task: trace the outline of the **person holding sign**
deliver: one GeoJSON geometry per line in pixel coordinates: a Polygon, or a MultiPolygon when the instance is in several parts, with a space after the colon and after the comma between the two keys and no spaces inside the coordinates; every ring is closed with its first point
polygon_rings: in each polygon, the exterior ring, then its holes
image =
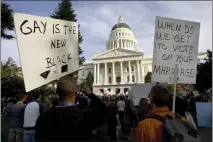
{"type": "Polygon", "coordinates": [[[90,141],[90,135],[93,130],[98,128],[105,123],[108,117],[108,112],[107,108],[101,100],[95,96],[87,86],[83,84],[84,91],[85,93],[91,101],[88,109],[83,109],[79,108],[75,102],[77,91],[77,80],[74,79],[68,76],[60,78],[57,83],[57,93],[59,96],[59,101],[57,106],[50,109],[45,115],[38,118],[36,125],[35,140],[39,142],[40,141],[90,141]]]}

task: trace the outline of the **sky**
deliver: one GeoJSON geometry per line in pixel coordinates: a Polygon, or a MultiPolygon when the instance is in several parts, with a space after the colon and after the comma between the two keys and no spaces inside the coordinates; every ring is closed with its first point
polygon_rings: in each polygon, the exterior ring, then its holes
{"type": "MultiPolygon", "coordinates": [[[[84,52],[83,54],[86,60],[92,60],[93,56],[99,51],[104,53],[106,50],[106,42],[108,39],[112,28],[117,22],[118,17],[121,16],[123,17],[123,21],[129,25],[138,41],[138,45],[142,52],[146,55],[152,55],[153,51],[154,33],[155,20],[156,16],[166,17],[186,20],[193,21],[201,23],[200,31],[199,46],[199,51],[203,50],[212,49],[212,1],[149,1],[83,1],[72,1],[73,8],[77,16],[78,22],[80,25],[80,30],[84,40],[81,46],[84,52]]],[[[14,12],[29,14],[40,16],[48,17],[53,14],[58,5],[59,1],[9,1],[8,4],[10,5],[14,12]]],[[[17,43],[16,39],[12,40],[5,40],[1,39],[1,60],[5,61],[9,58],[7,57],[11,57],[15,60],[16,64],[20,65],[17,43]]],[[[15,32],[12,30],[11,34],[15,36],[15,32]]]]}

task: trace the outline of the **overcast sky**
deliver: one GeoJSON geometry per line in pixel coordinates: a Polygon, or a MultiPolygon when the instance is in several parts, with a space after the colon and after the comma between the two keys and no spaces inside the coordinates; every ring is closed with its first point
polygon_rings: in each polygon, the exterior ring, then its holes
{"type": "MultiPolygon", "coordinates": [[[[117,1],[119,2],[111,1],[73,1],[72,4],[76,14],[77,14],[77,18],[80,25],[80,30],[84,40],[81,46],[84,52],[83,54],[87,60],[91,60],[93,56],[97,51],[104,52],[106,51],[106,41],[107,41],[112,28],[117,22],[118,16],[123,16],[124,22],[129,25],[138,41],[141,51],[145,53],[145,55],[152,55],[153,50],[154,32],[154,24],[156,16],[159,16],[192,21],[199,22],[201,23],[199,45],[199,50],[204,49],[212,49],[212,1],[206,1],[203,2],[199,1],[165,1],[167,2],[159,1],[153,1],[149,2],[145,1],[117,1]]],[[[7,2],[12,8],[16,12],[29,14],[48,17],[53,13],[58,4],[58,1],[31,1],[11,1],[7,2]]],[[[19,66],[20,64],[17,43],[16,39],[12,40],[1,40],[1,58],[4,62],[8,57],[12,57],[19,66]]],[[[12,32],[13,36],[16,33],[12,32]]]]}

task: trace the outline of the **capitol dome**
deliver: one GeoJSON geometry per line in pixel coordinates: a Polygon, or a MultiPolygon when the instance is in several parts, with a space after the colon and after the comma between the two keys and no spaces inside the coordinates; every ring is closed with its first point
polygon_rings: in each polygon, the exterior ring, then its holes
{"type": "Polygon", "coordinates": [[[131,30],[131,29],[128,24],[124,23],[116,23],[118,24],[114,25],[111,31],[112,31],[118,28],[126,28],[130,30],[131,30]]]}
{"type": "Polygon", "coordinates": [[[120,16],[118,19],[118,23],[113,26],[111,32],[109,36],[109,38],[106,43],[107,49],[108,50],[112,50],[117,48],[121,48],[129,50],[139,51],[138,42],[136,38],[135,38],[133,33],[129,25],[123,22],[123,18],[120,16]]]}

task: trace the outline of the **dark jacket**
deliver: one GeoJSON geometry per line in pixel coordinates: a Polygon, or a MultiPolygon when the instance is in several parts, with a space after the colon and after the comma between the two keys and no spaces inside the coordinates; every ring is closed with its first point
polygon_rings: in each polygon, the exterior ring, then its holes
{"type": "Polygon", "coordinates": [[[82,109],[78,107],[74,106],[62,107],[52,107],[49,111],[44,114],[44,116],[39,117],[37,122],[36,124],[35,139],[37,142],[46,141],[79,141],[87,141],[90,139],[90,135],[93,130],[99,127],[104,124],[108,116],[108,112],[107,108],[100,99],[95,96],[94,94],[90,94],[89,97],[91,101],[89,109],[82,109]]]}

